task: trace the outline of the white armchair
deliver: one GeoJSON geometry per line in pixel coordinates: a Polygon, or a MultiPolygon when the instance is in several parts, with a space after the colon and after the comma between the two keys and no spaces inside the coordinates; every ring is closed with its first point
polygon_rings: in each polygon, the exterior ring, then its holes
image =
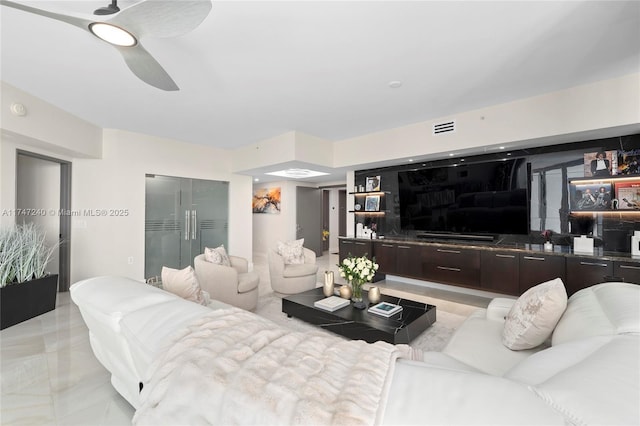
{"type": "Polygon", "coordinates": [[[300,264],[286,264],[283,258],[275,249],[271,249],[268,254],[269,271],[272,289],[276,292],[284,294],[294,294],[306,291],[317,287],[317,277],[318,265],[316,265],[316,254],[311,250],[303,247],[304,257],[304,263],[300,264]]]}
{"type": "Polygon", "coordinates": [[[248,261],[243,258],[235,256],[229,256],[231,266],[225,266],[206,261],[204,254],[194,257],[194,263],[196,275],[201,288],[209,293],[210,297],[212,298],[249,311],[253,310],[257,307],[258,295],[259,275],[254,271],[248,271],[248,261]]]}

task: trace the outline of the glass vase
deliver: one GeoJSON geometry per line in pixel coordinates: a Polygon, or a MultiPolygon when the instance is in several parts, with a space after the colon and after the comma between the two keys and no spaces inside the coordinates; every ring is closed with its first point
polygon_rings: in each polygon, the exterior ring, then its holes
{"type": "Polygon", "coordinates": [[[351,299],[354,304],[354,308],[359,309],[364,309],[366,306],[363,301],[362,294],[362,289],[363,283],[357,280],[353,280],[350,284],[352,289],[352,297],[351,299]]]}

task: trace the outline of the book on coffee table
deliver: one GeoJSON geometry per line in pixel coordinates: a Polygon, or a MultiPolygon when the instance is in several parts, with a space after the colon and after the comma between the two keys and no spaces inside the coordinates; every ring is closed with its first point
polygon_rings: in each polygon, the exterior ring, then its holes
{"type": "Polygon", "coordinates": [[[389,317],[403,310],[402,306],[386,302],[381,302],[369,308],[368,311],[369,312],[386,317],[389,317]]]}
{"type": "Polygon", "coordinates": [[[333,312],[337,310],[347,306],[350,304],[350,300],[335,296],[331,296],[324,299],[319,300],[313,303],[316,308],[317,308],[333,312]]]}

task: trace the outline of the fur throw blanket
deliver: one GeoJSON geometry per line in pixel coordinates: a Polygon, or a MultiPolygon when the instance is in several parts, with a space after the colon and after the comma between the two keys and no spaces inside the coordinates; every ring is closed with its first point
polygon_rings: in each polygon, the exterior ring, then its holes
{"type": "Polygon", "coordinates": [[[296,424],[300,425],[341,424],[377,424],[381,422],[396,359],[401,351],[398,347],[382,342],[371,344],[361,341],[351,341],[324,333],[304,333],[290,331],[254,314],[235,308],[214,311],[199,319],[177,335],[169,349],[156,360],[149,371],[150,376],[141,394],[142,403],[133,419],[133,425],[240,424],[296,424]]]}

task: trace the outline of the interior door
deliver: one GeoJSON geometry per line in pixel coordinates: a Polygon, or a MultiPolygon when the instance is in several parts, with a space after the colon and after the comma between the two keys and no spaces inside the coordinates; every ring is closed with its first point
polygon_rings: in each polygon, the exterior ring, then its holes
{"type": "Polygon", "coordinates": [[[321,190],[315,188],[303,187],[296,187],[296,218],[297,222],[296,231],[296,239],[305,238],[304,246],[315,252],[317,256],[322,256],[322,195],[321,190]]]}
{"type": "Polygon", "coordinates": [[[223,244],[227,247],[228,237],[228,182],[193,179],[153,175],[146,175],[145,241],[145,278],[160,276],[163,265],[178,270],[193,264],[193,258],[204,251],[204,247],[216,247],[223,244]]]}
{"type": "Polygon", "coordinates": [[[191,263],[185,254],[185,250],[190,251],[190,240],[187,234],[188,216],[182,204],[184,184],[183,179],[164,176],[146,175],[145,210],[145,278],[148,278],[161,275],[162,265],[179,270],[191,263]]]}
{"type": "Polygon", "coordinates": [[[223,243],[228,252],[228,205],[229,191],[228,182],[193,179],[191,182],[191,205],[190,209],[191,221],[191,252],[194,258],[197,254],[203,253],[205,247],[215,248],[223,243]]]}

